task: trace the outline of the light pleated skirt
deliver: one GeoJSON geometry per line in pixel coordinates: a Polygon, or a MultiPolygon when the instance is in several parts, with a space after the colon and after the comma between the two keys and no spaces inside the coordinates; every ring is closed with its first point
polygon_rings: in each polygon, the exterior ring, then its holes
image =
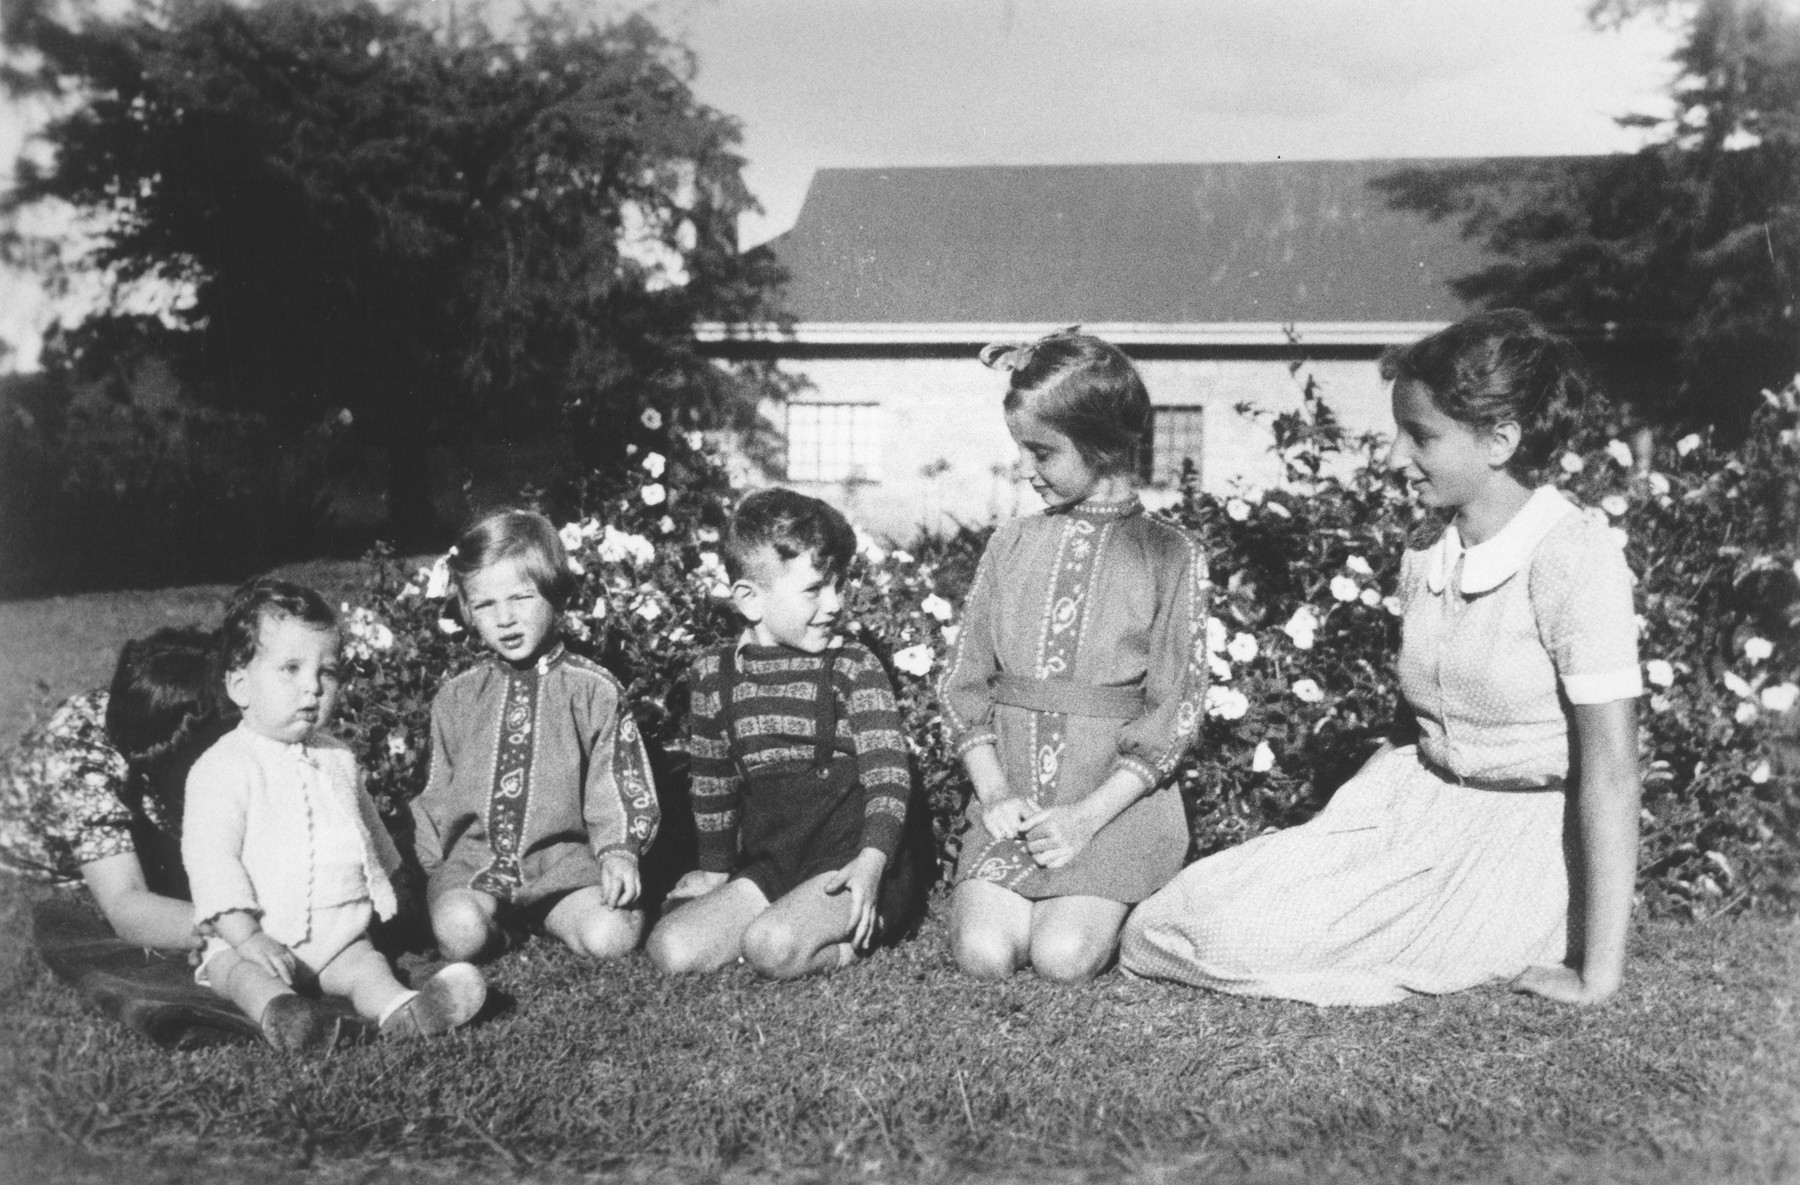
{"type": "Polygon", "coordinates": [[[1447,782],[1422,765],[1413,746],[1377,753],[1308,824],[1255,839],[1192,864],[1133,912],[1122,935],[1121,961],[1130,972],[1236,994],[1287,998],[1323,1005],[1375,1005],[1396,1002],[1413,992],[1440,994],[1515,976],[1530,965],[1562,963],[1568,948],[1569,880],[1562,791],[1484,791],[1447,782]]]}

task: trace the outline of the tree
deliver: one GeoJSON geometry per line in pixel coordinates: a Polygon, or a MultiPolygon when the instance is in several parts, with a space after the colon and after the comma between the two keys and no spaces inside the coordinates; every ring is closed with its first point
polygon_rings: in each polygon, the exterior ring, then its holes
{"type": "Polygon", "coordinates": [[[1761,389],[1783,385],[1800,367],[1800,11],[1778,0],[1596,0],[1589,17],[1603,28],[1656,13],[1682,21],[1670,114],[1626,116],[1620,123],[1649,130],[1654,140],[1640,153],[1597,159],[1486,162],[1444,171],[1404,170],[1383,181],[1395,203],[1443,217],[1462,217],[1467,234],[1483,239],[1501,261],[1455,283],[1459,295],[1490,305],[1528,307],[1563,325],[1579,328],[1619,324],[1659,337],[1675,349],[1679,371],[1671,405],[1645,409],[1658,418],[1739,426],[1745,421],[1761,389]]]}
{"type": "Polygon", "coordinates": [[[70,14],[48,0],[5,0],[6,81],[13,93],[64,96],[69,108],[45,130],[50,163],[22,157],[12,207],[64,200],[97,221],[100,245],[85,265],[104,269],[121,289],[148,277],[181,285],[193,298],[175,312],[180,373],[202,397],[297,430],[341,412],[390,458],[390,529],[413,539],[431,527],[425,448],[452,437],[568,434],[585,465],[612,470],[624,464],[627,426],[648,406],[697,426],[729,414],[742,390],[691,348],[695,321],[768,319],[779,275],[765,257],[736,251],[735,219],[755,203],[742,182],[738,124],[694,98],[692,54],[637,16],[600,27],[559,8],[526,15],[508,39],[467,15],[442,25],[362,0],[140,1],[123,17],[70,14]]]}

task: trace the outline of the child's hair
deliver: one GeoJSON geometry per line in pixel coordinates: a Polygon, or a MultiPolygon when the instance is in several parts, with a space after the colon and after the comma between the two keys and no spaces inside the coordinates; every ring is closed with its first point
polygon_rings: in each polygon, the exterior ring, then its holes
{"type": "Polygon", "coordinates": [[[235,591],[228,605],[220,633],[219,670],[228,673],[246,667],[256,655],[262,623],[269,618],[287,618],[318,629],[337,629],[339,616],[316,590],[293,582],[260,576],[235,591]]]}
{"type": "Polygon", "coordinates": [[[526,510],[508,509],[487,514],[463,532],[451,550],[448,567],[461,597],[467,580],[477,572],[509,559],[517,561],[524,573],[554,609],[561,612],[575,592],[579,582],[569,567],[567,552],[555,527],[543,515],[526,510]]]}
{"type": "Polygon", "coordinates": [[[1435,405],[1446,415],[1471,427],[1484,428],[1510,421],[1520,425],[1520,443],[1506,468],[1518,479],[1531,484],[1572,436],[1596,396],[1596,387],[1576,347],[1524,310],[1504,309],[1472,315],[1410,345],[1389,347],[1379,359],[1383,380],[1418,382],[1428,390],[1435,405]]]}
{"type": "Polygon", "coordinates": [[[1027,344],[988,344],[979,354],[983,364],[1011,372],[1003,407],[1010,412],[1022,407],[1028,394],[1037,396],[1031,410],[1043,423],[1067,436],[1085,463],[1097,474],[1135,474],[1150,425],[1151,407],[1148,394],[1136,367],[1121,350],[1097,337],[1076,332],[1074,326],[1027,344]]]}
{"type": "Polygon", "coordinates": [[[125,760],[129,770],[122,798],[135,814],[147,795],[158,799],[166,817],[179,818],[183,787],[189,766],[233,723],[234,709],[222,694],[214,672],[218,635],[197,629],[170,627],[126,643],[120,652],[109,692],[105,723],[107,737],[125,760]]]}
{"type": "Polygon", "coordinates": [[[724,546],[724,561],[729,578],[734,581],[745,578],[757,579],[766,575],[759,570],[764,554],[770,550],[784,562],[809,554],[821,574],[842,579],[856,551],[855,531],[841,513],[823,501],[783,488],[775,487],[753,492],[740,502],[732,515],[724,546]]]}

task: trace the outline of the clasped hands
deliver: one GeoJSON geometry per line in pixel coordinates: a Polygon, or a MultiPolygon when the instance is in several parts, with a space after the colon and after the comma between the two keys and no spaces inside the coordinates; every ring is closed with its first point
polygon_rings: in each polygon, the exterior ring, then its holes
{"type": "Polygon", "coordinates": [[[1044,869],[1057,869],[1066,865],[1083,850],[1099,828],[1080,803],[1044,808],[1033,798],[1008,796],[983,806],[983,824],[995,839],[1022,839],[1035,862],[1044,869]]]}

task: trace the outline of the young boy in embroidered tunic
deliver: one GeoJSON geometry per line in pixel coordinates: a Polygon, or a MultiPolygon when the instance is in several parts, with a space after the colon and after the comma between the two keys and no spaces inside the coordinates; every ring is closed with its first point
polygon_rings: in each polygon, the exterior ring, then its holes
{"type": "Polygon", "coordinates": [[[453,959],[479,958],[500,944],[509,915],[541,927],[578,954],[611,959],[631,951],[641,935],[639,858],[656,834],[660,816],[647,753],[619,681],[598,664],[569,652],[559,638],[555,620],[576,586],[563,544],[549,521],[535,513],[512,510],[489,515],[465,533],[452,550],[450,568],[463,614],[490,652],[488,659],[445,684],[432,704],[430,765],[426,789],[412,803],[416,854],[428,877],[427,897],[432,926],[442,953],[453,959]]]}
{"type": "Polygon", "coordinates": [[[841,581],[855,550],[855,532],[833,507],[785,489],[768,489],[748,496],[735,513],[725,551],[734,604],[749,625],[736,643],[703,654],[693,669],[688,742],[692,769],[691,798],[699,835],[700,868],[685,875],[669,899],[694,899],[667,915],[650,936],[648,951],[661,970],[672,973],[710,971],[741,958],[770,978],[793,978],[843,967],[878,935],[893,934],[922,892],[912,851],[903,851],[911,783],[893,688],[875,655],[837,635],[841,581]]]}
{"type": "Polygon", "coordinates": [[[212,933],[196,977],[259,1021],[271,1045],[288,1050],[326,1049],[336,1040],[336,1021],[293,989],[296,982],[311,981],[329,995],[347,997],[360,1015],[378,1022],[384,1037],[406,1037],[447,1031],[473,1018],[486,998],[481,973],[464,963],[445,967],[417,993],[403,987],[366,935],[373,916],[392,917],[396,899],[389,878],[400,858],[362,784],[356,761],[344,744],[324,733],[339,689],[337,616],[315,591],[285,582],[260,579],[238,590],[221,629],[226,692],[242,712],[241,723],[196,761],[187,780],[181,849],[201,926],[212,933]]]}
{"type": "Polygon", "coordinates": [[[1110,963],[1126,912],[1177,873],[1189,845],[1185,813],[1170,775],[1199,730],[1205,691],[1206,566],[1196,539],[1176,526],[1148,518],[1134,492],[1137,451],[1148,427],[1149,398],[1130,359],[1101,339],[1064,330],[1029,345],[986,347],[981,361],[1010,374],[1004,417],[1047,510],[1000,526],[984,552],[965,605],[963,627],[938,689],[947,732],[974,785],[952,899],[950,945],[958,967],[981,977],[1005,977],[1028,963],[1042,976],[1063,981],[1091,978],[1110,963]]]}
{"type": "Polygon", "coordinates": [[[1620,985],[1635,880],[1639,791],[1635,699],[1641,692],[1630,571],[1610,531],[1543,480],[1592,394],[1575,348],[1518,309],[1474,316],[1383,357],[1398,430],[1389,465],[1407,479],[1419,501],[1449,519],[1435,544],[1405,553],[1399,584],[1403,629],[1397,674],[1407,711],[1395,733],[1312,821],[1199,860],[1136,912],[1126,930],[1122,960],[1132,971],[1239,994],[1284,997],[1320,1004],[1374,1005],[1510,979],[1515,989],[1578,1005],[1604,1000],[1620,985]]]}

